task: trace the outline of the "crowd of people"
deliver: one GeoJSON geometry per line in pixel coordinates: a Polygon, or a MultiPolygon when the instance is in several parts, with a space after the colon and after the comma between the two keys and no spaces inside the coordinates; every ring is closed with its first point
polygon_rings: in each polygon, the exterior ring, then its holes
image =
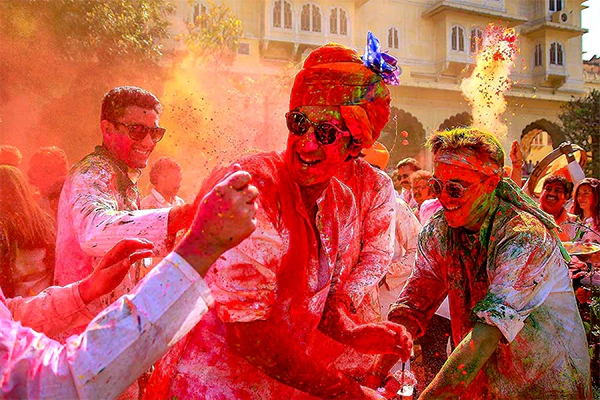
{"type": "Polygon", "coordinates": [[[21,153],[12,146],[0,146],[0,398],[149,398],[266,399],[294,398],[393,399],[404,386],[414,387],[420,399],[553,398],[592,398],[590,358],[577,300],[572,280],[586,279],[587,264],[569,256],[560,241],[600,241],[600,181],[589,177],[573,185],[564,175],[547,177],[538,204],[520,189],[521,153],[513,144],[510,155],[518,175],[505,174],[503,147],[492,134],[468,127],[432,134],[428,141],[435,166],[428,172],[413,158],[403,159],[388,172],[389,154],[378,138],[390,115],[390,85],[397,85],[400,72],[395,59],[380,51],[378,40],[370,34],[364,56],[339,44],[328,44],[310,52],[294,82],[285,119],[288,132],[286,150],[248,156],[213,171],[189,203],[178,197],[183,170],[176,160],[162,156],[148,168],[148,160],[166,133],[159,123],[162,106],[157,96],[139,87],[123,86],[110,90],[103,98],[100,119],[101,144],[70,168],[65,153],[56,147],[43,147],[32,157],[26,175],[20,171],[21,153]],[[151,188],[143,197],[137,184],[143,170],[149,169],[151,188]]]}

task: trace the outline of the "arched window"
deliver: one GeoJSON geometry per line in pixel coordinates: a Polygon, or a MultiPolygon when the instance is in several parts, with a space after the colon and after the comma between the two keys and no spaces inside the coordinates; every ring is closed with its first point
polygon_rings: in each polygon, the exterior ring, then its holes
{"type": "Polygon", "coordinates": [[[465,38],[464,29],[460,26],[453,26],[451,30],[451,46],[452,50],[463,52],[465,51],[465,38]]]}
{"type": "Polygon", "coordinates": [[[347,17],[346,11],[340,8],[332,8],[330,16],[330,34],[348,35],[348,31],[347,26],[348,26],[347,17]]]}
{"type": "Polygon", "coordinates": [[[388,31],[388,48],[398,49],[399,47],[399,36],[398,31],[395,27],[391,27],[388,31]]]}
{"type": "Polygon", "coordinates": [[[542,44],[537,44],[535,47],[534,66],[542,66],[543,64],[543,57],[542,44]]]}
{"type": "Polygon", "coordinates": [[[473,53],[477,53],[480,49],[482,45],[483,41],[483,32],[481,29],[477,28],[473,28],[470,32],[470,52],[473,53]]]}
{"type": "Polygon", "coordinates": [[[553,42],[550,47],[550,52],[549,56],[550,62],[548,62],[552,65],[559,65],[564,66],[563,48],[561,44],[557,42],[553,42]]]}
{"type": "Polygon", "coordinates": [[[560,11],[563,9],[563,0],[548,0],[548,3],[549,11],[553,12],[560,11]]]}
{"type": "Polygon", "coordinates": [[[320,9],[318,6],[311,4],[306,4],[302,6],[301,17],[301,30],[317,32],[321,32],[321,14],[320,9]]]}
{"type": "Polygon", "coordinates": [[[288,1],[282,0],[275,0],[273,11],[273,27],[279,28],[292,29],[292,10],[291,5],[288,1]]]}

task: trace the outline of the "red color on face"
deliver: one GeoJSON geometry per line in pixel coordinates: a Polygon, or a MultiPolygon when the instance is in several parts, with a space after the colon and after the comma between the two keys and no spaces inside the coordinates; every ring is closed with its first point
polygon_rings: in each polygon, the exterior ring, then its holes
{"type": "Polygon", "coordinates": [[[567,200],[563,185],[559,182],[554,182],[544,186],[543,190],[540,197],[540,203],[542,210],[546,212],[551,214],[556,217],[562,212],[562,209],[567,200]]]}
{"type": "MultiPolygon", "coordinates": [[[[156,145],[152,140],[149,134],[141,140],[137,141],[132,140],[129,136],[127,127],[120,124],[103,121],[103,131],[105,144],[116,157],[131,168],[146,168],[149,157],[156,145]]],[[[117,122],[130,125],[138,124],[150,127],[158,127],[158,114],[153,110],[146,109],[135,106],[127,106],[123,116],[119,118],[117,122]]]]}
{"type": "Polygon", "coordinates": [[[436,197],[431,193],[428,181],[421,179],[419,180],[415,180],[412,184],[412,188],[413,196],[416,202],[420,205],[426,200],[436,197]]]}
{"type": "Polygon", "coordinates": [[[596,200],[594,195],[593,190],[590,185],[583,184],[579,187],[577,191],[576,200],[579,205],[584,212],[584,216],[589,216],[594,215],[592,211],[596,204],[596,200]]]}
{"type": "MultiPolygon", "coordinates": [[[[490,183],[492,177],[488,177],[474,170],[457,166],[452,164],[436,163],[434,173],[434,177],[438,179],[444,184],[449,181],[456,182],[460,184],[467,189],[462,197],[458,198],[450,197],[445,189],[441,193],[438,197],[443,207],[446,220],[449,226],[454,228],[463,227],[469,230],[475,231],[479,229],[489,209],[490,205],[491,194],[495,188],[496,184],[490,183]]],[[[477,165],[477,161],[474,160],[473,165],[477,165]]]]}
{"type": "Polygon", "coordinates": [[[407,190],[411,190],[411,186],[410,175],[416,171],[418,171],[411,166],[407,165],[404,166],[402,166],[397,169],[399,182],[402,187],[407,190]]]}
{"type": "Polygon", "coordinates": [[[164,171],[164,173],[158,176],[155,186],[159,193],[160,193],[164,196],[171,197],[176,197],[181,187],[182,177],[182,171],[177,168],[169,168],[164,171]]]}
{"type": "MultiPolygon", "coordinates": [[[[350,136],[341,136],[333,143],[329,145],[323,145],[316,140],[313,125],[304,135],[300,136],[289,133],[286,151],[286,160],[293,178],[298,185],[307,187],[326,183],[334,176],[343,165],[349,154],[350,136]]],[[[342,130],[347,130],[341,118],[339,107],[327,106],[304,106],[299,108],[310,120],[317,123],[324,121],[334,124],[342,130]]]]}

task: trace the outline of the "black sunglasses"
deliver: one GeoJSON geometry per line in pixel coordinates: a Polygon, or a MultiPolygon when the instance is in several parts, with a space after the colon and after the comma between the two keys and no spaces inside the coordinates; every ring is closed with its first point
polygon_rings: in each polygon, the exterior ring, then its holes
{"type": "Polygon", "coordinates": [[[329,145],[335,143],[340,136],[350,136],[350,133],[341,129],[334,125],[328,122],[314,122],[308,119],[308,118],[304,113],[297,111],[291,111],[285,114],[288,129],[293,135],[301,136],[305,134],[309,129],[313,125],[315,136],[318,142],[324,145],[329,145]]]}
{"type": "Polygon", "coordinates": [[[149,127],[144,125],[136,124],[128,124],[117,121],[108,120],[109,122],[123,126],[127,128],[129,137],[133,140],[137,141],[141,141],[145,138],[147,134],[150,134],[151,138],[154,143],[158,143],[165,135],[166,129],[162,127],[149,127]]]}
{"type": "MultiPolygon", "coordinates": [[[[437,196],[441,195],[442,191],[445,189],[449,197],[455,198],[459,198],[463,197],[467,189],[475,183],[470,184],[466,187],[458,182],[450,181],[446,182],[445,184],[440,180],[432,176],[428,181],[430,187],[433,194],[437,196]]],[[[480,183],[485,181],[489,177],[486,177],[480,181],[480,183]]]]}

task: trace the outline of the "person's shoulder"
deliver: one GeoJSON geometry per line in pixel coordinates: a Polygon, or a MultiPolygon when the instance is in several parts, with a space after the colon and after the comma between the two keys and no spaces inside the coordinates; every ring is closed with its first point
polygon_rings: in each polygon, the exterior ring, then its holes
{"type": "Polygon", "coordinates": [[[68,176],[70,178],[83,175],[94,175],[99,178],[105,175],[109,175],[113,173],[117,166],[112,163],[105,157],[96,152],[92,152],[75,164],[71,169],[68,176]]]}
{"type": "Polygon", "coordinates": [[[283,153],[279,152],[269,152],[267,153],[261,153],[249,155],[238,159],[235,163],[241,165],[242,169],[250,173],[255,177],[262,176],[272,176],[277,174],[284,165],[283,153]]]}

